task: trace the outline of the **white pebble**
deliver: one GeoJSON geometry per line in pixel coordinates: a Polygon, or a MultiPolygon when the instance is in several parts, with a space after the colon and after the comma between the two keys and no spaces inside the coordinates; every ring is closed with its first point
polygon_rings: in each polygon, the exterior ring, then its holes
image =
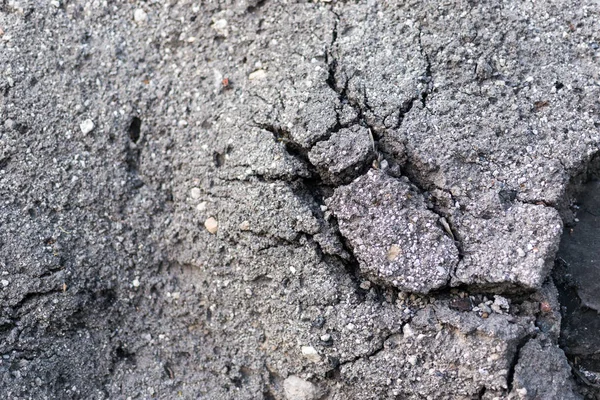
{"type": "Polygon", "coordinates": [[[220,35],[226,37],[228,36],[228,24],[226,20],[224,19],[217,19],[219,20],[215,20],[212,26],[213,29],[220,35]]]}
{"type": "Polygon", "coordinates": [[[6,119],[4,123],[4,127],[8,130],[12,130],[15,126],[15,122],[11,119],[6,119]]]}
{"type": "Polygon", "coordinates": [[[7,287],[9,285],[9,281],[7,280],[2,280],[1,282],[4,287],[7,287]]]}
{"type": "Polygon", "coordinates": [[[284,380],[283,385],[286,400],[315,400],[319,398],[321,394],[316,386],[310,382],[293,375],[292,375],[284,380]]]}
{"type": "Polygon", "coordinates": [[[139,8],[134,11],[134,21],[139,24],[142,24],[146,22],[148,18],[147,15],[147,13],[142,9],[139,8]]]}
{"type": "Polygon", "coordinates": [[[216,234],[218,229],[218,223],[216,219],[212,217],[211,217],[207,219],[206,220],[204,224],[206,229],[206,230],[212,234],[216,234]]]}
{"type": "Polygon", "coordinates": [[[92,131],[95,127],[95,126],[94,122],[90,119],[88,119],[80,123],[80,128],[83,134],[87,134],[92,131]]]}
{"type": "Polygon", "coordinates": [[[508,312],[510,309],[510,304],[509,300],[501,296],[497,295],[494,295],[495,299],[491,307],[495,312],[501,314],[504,312],[508,312]]]}
{"type": "Polygon", "coordinates": [[[139,278],[136,277],[132,282],[133,287],[137,288],[138,287],[140,286],[140,282],[139,278]]]}
{"type": "Polygon", "coordinates": [[[405,324],[402,329],[403,331],[403,335],[406,337],[412,337],[414,336],[414,332],[410,324],[405,324]]]}
{"type": "Polygon", "coordinates": [[[258,70],[251,73],[250,72],[248,79],[251,80],[260,80],[266,78],[267,74],[265,70],[261,69],[258,70]]]}
{"type": "Polygon", "coordinates": [[[310,346],[302,346],[301,351],[303,356],[312,362],[319,362],[321,358],[317,351],[314,347],[310,346]]]}
{"type": "Polygon", "coordinates": [[[193,187],[190,191],[190,195],[193,199],[197,199],[201,197],[201,191],[199,188],[195,187],[193,187]]]}
{"type": "Polygon", "coordinates": [[[207,204],[205,201],[200,203],[196,206],[196,209],[201,212],[206,210],[207,204]]]}

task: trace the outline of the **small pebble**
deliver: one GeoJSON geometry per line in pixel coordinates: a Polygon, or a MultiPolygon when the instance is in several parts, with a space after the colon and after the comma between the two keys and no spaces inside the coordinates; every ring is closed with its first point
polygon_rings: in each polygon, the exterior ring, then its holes
{"type": "Polygon", "coordinates": [[[190,191],[190,196],[194,199],[199,199],[201,196],[201,191],[199,188],[195,187],[193,187],[190,191]]]}
{"type": "Polygon", "coordinates": [[[148,18],[147,15],[147,13],[142,9],[139,8],[134,11],[134,21],[139,24],[142,24],[146,22],[148,18]]]}
{"type": "Polygon", "coordinates": [[[185,120],[180,120],[177,122],[177,126],[180,128],[185,128],[188,124],[189,123],[185,120]]]}
{"type": "Polygon", "coordinates": [[[325,334],[321,336],[320,339],[323,342],[327,342],[331,341],[332,338],[330,334],[325,334]]]}
{"type": "Polygon", "coordinates": [[[206,202],[203,202],[199,203],[196,207],[197,210],[201,212],[206,210],[207,204],[206,202]]]}
{"type": "Polygon", "coordinates": [[[301,351],[304,357],[310,361],[315,362],[315,363],[320,361],[322,359],[321,358],[317,351],[314,347],[310,346],[302,346],[301,351]]]}
{"type": "Polygon", "coordinates": [[[261,69],[258,70],[251,73],[250,72],[248,79],[251,80],[261,80],[265,78],[266,78],[267,74],[265,70],[261,69]]]}
{"type": "Polygon", "coordinates": [[[239,224],[239,229],[243,231],[247,231],[250,230],[250,222],[246,220],[239,224]]]}
{"type": "Polygon", "coordinates": [[[492,312],[491,308],[484,303],[480,303],[478,306],[479,310],[480,310],[484,313],[489,314],[492,312]]]}
{"type": "Polygon", "coordinates": [[[371,282],[366,280],[360,283],[360,288],[364,290],[369,290],[371,286],[371,282]]]}
{"type": "Polygon", "coordinates": [[[51,0],[50,3],[53,7],[58,8],[60,7],[60,1],[56,0],[51,0]]]}
{"type": "Polygon", "coordinates": [[[224,19],[219,19],[213,22],[212,28],[221,36],[226,37],[228,36],[228,24],[226,20],[224,19]]]}
{"type": "Polygon", "coordinates": [[[412,337],[414,336],[414,332],[410,324],[406,324],[402,327],[403,333],[403,335],[408,338],[408,337],[412,337]]]}
{"type": "Polygon", "coordinates": [[[497,295],[494,296],[495,299],[491,307],[494,312],[501,314],[504,312],[508,312],[510,309],[510,304],[507,298],[497,295]]]}
{"type": "Polygon", "coordinates": [[[389,248],[387,255],[387,260],[389,261],[393,261],[397,258],[401,251],[401,249],[398,245],[394,244],[389,248]]]}
{"type": "Polygon", "coordinates": [[[15,125],[15,122],[11,119],[6,119],[4,123],[4,127],[8,130],[10,130],[14,129],[15,125]]]}
{"type": "Polygon", "coordinates": [[[9,285],[9,281],[7,280],[2,280],[1,282],[4,287],[7,287],[9,285]]]}
{"type": "Polygon", "coordinates": [[[95,125],[91,119],[88,119],[80,123],[80,128],[83,134],[87,134],[91,132],[95,127],[95,125]]]}
{"type": "Polygon", "coordinates": [[[315,400],[321,397],[320,393],[317,386],[305,380],[293,375],[291,375],[283,381],[283,386],[286,400],[315,400]]]}
{"type": "Polygon", "coordinates": [[[207,219],[206,220],[204,224],[206,229],[206,230],[212,234],[216,234],[216,233],[218,229],[218,223],[216,219],[212,217],[211,217],[207,219]]]}
{"type": "Polygon", "coordinates": [[[548,313],[552,312],[552,307],[549,303],[549,302],[544,301],[540,303],[540,311],[542,311],[544,313],[548,313]]]}
{"type": "Polygon", "coordinates": [[[139,278],[136,277],[132,282],[133,287],[137,288],[138,287],[140,286],[140,282],[139,278]]]}

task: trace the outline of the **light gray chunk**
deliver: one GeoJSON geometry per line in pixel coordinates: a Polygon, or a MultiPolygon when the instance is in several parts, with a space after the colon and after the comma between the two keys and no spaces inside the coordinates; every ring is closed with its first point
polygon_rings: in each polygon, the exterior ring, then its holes
{"type": "Polygon", "coordinates": [[[387,176],[382,171],[372,170],[350,184],[336,189],[328,204],[337,218],[342,235],[346,237],[360,264],[361,271],[371,279],[394,286],[406,291],[425,293],[444,286],[458,261],[458,251],[452,239],[446,235],[438,223],[439,217],[427,208],[423,196],[407,181],[387,176]]]}
{"type": "Polygon", "coordinates": [[[562,399],[567,400],[582,399],[583,397],[576,392],[574,383],[572,379],[571,369],[563,351],[556,346],[549,344],[545,345],[539,340],[533,339],[526,343],[520,353],[519,361],[515,368],[513,387],[513,392],[518,399],[562,399]]]}
{"type": "Polygon", "coordinates": [[[328,140],[317,143],[309,153],[309,159],[311,163],[317,167],[322,177],[326,180],[336,184],[347,183],[357,176],[368,164],[374,157],[372,136],[368,129],[354,124],[351,128],[341,130],[332,134],[328,140]]]}

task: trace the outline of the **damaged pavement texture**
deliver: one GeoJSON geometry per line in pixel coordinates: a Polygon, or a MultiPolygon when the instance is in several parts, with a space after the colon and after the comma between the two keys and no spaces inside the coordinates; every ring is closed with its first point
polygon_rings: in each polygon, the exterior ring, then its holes
{"type": "Polygon", "coordinates": [[[561,2],[483,2],[329,3],[227,2],[199,5],[190,2],[142,3],[9,1],[0,5],[0,194],[0,302],[0,377],[6,398],[59,398],[362,399],[582,398],[558,341],[561,319],[556,290],[549,277],[564,223],[572,222],[570,202],[599,146],[598,4],[561,2]]]}

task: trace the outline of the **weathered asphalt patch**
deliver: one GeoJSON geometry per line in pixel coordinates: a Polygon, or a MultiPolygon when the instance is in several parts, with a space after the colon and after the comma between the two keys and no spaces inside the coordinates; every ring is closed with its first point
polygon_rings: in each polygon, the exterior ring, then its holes
{"type": "MultiPolygon", "coordinates": [[[[117,6],[104,2],[20,0],[0,4],[0,358],[0,380],[5,398],[187,398],[240,399],[429,397],[532,398],[535,393],[575,398],[583,386],[571,386],[563,353],[556,349],[561,305],[547,277],[560,232],[560,216],[569,224],[571,197],[599,146],[597,2],[415,3],[287,3],[251,1],[233,3],[135,2],[117,6]]],[[[583,313],[578,328],[589,327],[583,313]]]]}

